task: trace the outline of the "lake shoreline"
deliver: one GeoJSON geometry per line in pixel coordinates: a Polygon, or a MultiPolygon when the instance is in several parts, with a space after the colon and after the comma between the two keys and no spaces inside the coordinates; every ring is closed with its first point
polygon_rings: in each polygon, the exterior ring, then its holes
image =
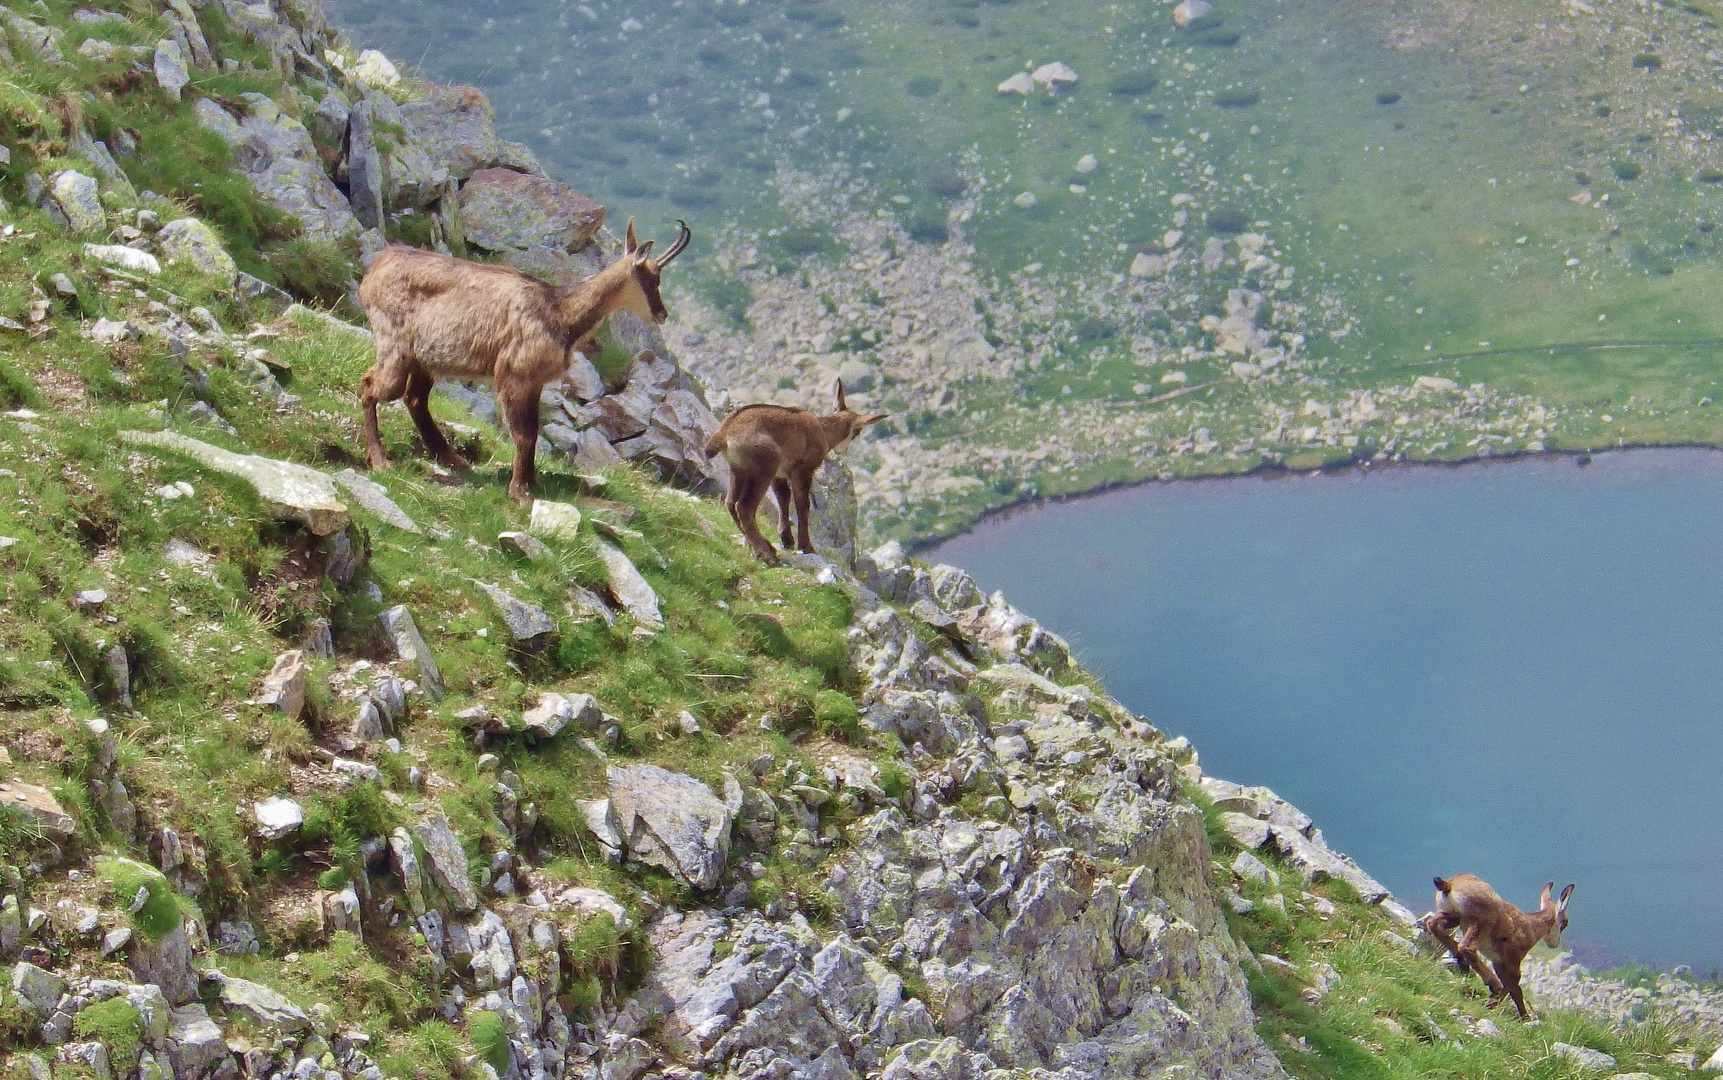
{"type": "Polygon", "coordinates": [[[1598,458],[1636,452],[1703,451],[1723,456],[1723,447],[1713,443],[1682,442],[1678,443],[1645,443],[1590,449],[1559,449],[1451,459],[1424,458],[1377,462],[1371,459],[1344,458],[1309,467],[1289,467],[1283,462],[1264,462],[1244,471],[1158,476],[1108,482],[1079,491],[1039,496],[982,512],[959,530],[933,537],[912,539],[901,543],[906,553],[924,559],[945,544],[976,532],[980,528],[1045,506],[1069,504],[1151,486],[1177,487],[1198,484],[1237,482],[1248,479],[1273,480],[1319,479],[1350,474],[1367,475],[1406,471],[1453,470],[1542,461],[1574,460],[1582,469],[1598,458]]]}

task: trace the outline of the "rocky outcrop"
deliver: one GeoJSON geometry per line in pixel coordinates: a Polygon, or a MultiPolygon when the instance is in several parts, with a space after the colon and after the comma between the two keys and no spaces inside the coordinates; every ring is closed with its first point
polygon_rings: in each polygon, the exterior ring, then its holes
{"type": "Polygon", "coordinates": [[[327,536],[345,528],[348,521],[348,511],[333,482],[326,474],[296,463],[237,453],[172,432],[123,431],[120,437],[126,443],[181,453],[215,471],[240,478],[249,484],[269,510],[280,519],[305,524],[316,536],[327,536]]]}

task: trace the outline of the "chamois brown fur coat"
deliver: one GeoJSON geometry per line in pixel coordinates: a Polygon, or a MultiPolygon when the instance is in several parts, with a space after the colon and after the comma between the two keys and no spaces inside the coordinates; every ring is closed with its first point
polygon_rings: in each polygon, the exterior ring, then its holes
{"type": "Polygon", "coordinates": [[[553,286],[510,267],[476,263],[409,247],[391,246],[376,256],[360,287],[360,298],[376,338],[377,361],[361,380],[367,456],[373,470],[389,467],[377,429],[376,404],[403,398],[429,453],[447,466],[464,470],[469,464],[449,445],[429,414],[428,395],[437,379],[491,380],[516,451],[509,494],[524,503],[536,478],[534,455],[537,441],[539,396],[544,386],[566,372],[574,347],[590,336],[613,311],[625,308],[654,323],[668,317],[659,290],[659,272],[687,245],[687,228],[661,260],[650,259],[651,241],[637,245],[631,220],[622,258],[573,286],[553,286]]]}
{"type": "Polygon", "coordinates": [[[810,537],[811,489],[814,476],[830,453],[846,449],[850,442],[870,425],[887,418],[887,414],[863,416],[848,409],[840,381],[836,391],[837,412],[821,417],[803,409],[767,404],[746,405],[729,415],[703,448],[708,459],[723,453],[730,468],[730,480],[724,503],[753,550],[763,561],[774,565],[779,561],[774,547],[758,532],[757,511],[768,490],[774,493],[779,507],[780,539],[785,550],[792,548],[791,513],[792,501],[798,518],[794,546],[804,553],[814,553],[810,537]]]}

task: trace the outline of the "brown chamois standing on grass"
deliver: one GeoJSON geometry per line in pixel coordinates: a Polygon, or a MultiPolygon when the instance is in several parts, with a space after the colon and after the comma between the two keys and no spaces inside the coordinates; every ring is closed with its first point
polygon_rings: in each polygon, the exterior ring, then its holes
{"type": "Polygon", "coordinates": [[[815,552],[809,536],[812,479],[830,453],[843,451],[859,433],[890,414],[862,416],[848,409],[841,380],[836,387],[836,413],[820,417],[804,409],[767,404],[746,405],[728,416],[703,448],[708,460],[723,452],[731,470],[725,505],[752,549],[766,564],[778,564],[776,549],[761,534],[755,517],[768,489],[774,493],[779,507],[780,539],[786,551],[792,547],[791,514],[792,499],[798,520],[794,545],[806,554],[815,552]]]}
{"type": "Polygon", "coordinates": [[[1504,997],[1510,995],[1522,1020],[1530,1017],[1521,989],[1521,967],[1524,957],[1540,940],[1552,948],[1559,947],[1561,936],[1569,923],[1565,912],[1575,887],[1570,883],[1552,903],[1553,880],[1543,887],[1538,911],[1527,914],[1501,898],[1490,886],[1472,874],[1458,874],[1449,879],[1434,878],[1437,891],[1433,912],[1425,918],[1425,927],[1455,958],[1463,969],[1473,969],[1491,989],[1490,1007],[1498,1006],[1504,997]],[[1480,953],[1492,963],[1493,973],[1479,958],[1480,953]],[[1463,932],[1458,942],[1451,935],[1455,927],[1463,932]]]}
{"type": "Polygon", "coordinates": [[[389,468],[378,430],[377,403],[403,398],[429,453],[445,466],[465,472],[470,466],[448,443],[430,415],[427,398],[436,380],[491,380],[516,451],[508,494],[524,504],[536,479],[535,459],[541,390],[568,369],[574,347],[592,334],[613,311],[624,308],[655,324],[668,318],[660,293],[660,273],[687,246],[691,233],[682,221],[677,241],[658,260],[650,257],[653,240],[638,245],[630,218],[622,258],[573,286],[554,286],[507,266],[476,263],[408,247],[390,246],[378,255],[365,275],[358,292],[376,338],[376,361],[360,383],[368,463],[373,470],[389,468]]]}

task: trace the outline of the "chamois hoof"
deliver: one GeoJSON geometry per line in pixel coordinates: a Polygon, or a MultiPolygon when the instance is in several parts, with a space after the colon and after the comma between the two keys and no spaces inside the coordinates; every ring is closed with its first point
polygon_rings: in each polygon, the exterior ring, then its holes
{"type": "Polygon", "coordinates": [[[441,461],[444,466],[458,472],[466,473],[472,471],[472,465],[464,456],[451,450],[441,461]]]}

